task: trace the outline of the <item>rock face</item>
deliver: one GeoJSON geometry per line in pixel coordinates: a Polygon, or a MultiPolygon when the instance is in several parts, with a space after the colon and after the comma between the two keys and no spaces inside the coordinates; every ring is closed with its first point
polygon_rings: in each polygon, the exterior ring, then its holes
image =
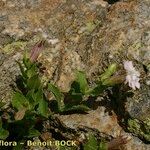
{"type": "MultiPolygon", "coordinates": [[[[149,68],[150,62],[150,0],[121,0],[116,2],[114,1],[92,0],[53,0],[1,0],[0,3],[0,83],[0,98],[4,101],[9,101],[11,98],[11,89],[10,84],[14,83],[15,76],[19,73],[18,69],[15,64],[15,60],[20,58],[24,50],[29,50],[38,40],[46,40],[45,49],[39,59],[46,68],[45,74],[47,78],[52,80],[64,91],[68,91],[71,82],[74,78],[74,72],[76,69],[85,70],[91,82],[95,76],[103,71],[110,63],[115,62],[121,67],[124,60],[132,60],[135,66],[141,72],[141,89],[133,92],[134,96],[127,99],[125,111],[134,119],[139,119],[140,123],[148,124],[150,116],[150,83],[150,72],[149,68]]],[[[67,125],[71,127],[80,125],[88,126],[90,128],[95,128],[110,135],[117,136],[115,132],[118,132],[122,129],[117,122],[117,117],[113,112],[113,115],[105,114],[105,106],[101,106],[96,110],[92,110],[87,116],[78,115],[60,116],[60,119],[67,125]],[[102,119],[107,121],[103,124],[102,119]],[[96,121],[92,123],[94,117],[96,121]],[[114,128],[114,130],[110,132],[109,130],[114,128]]],[[[144,144],[136,138],[133,138],[132,142],[127,147],[127,149],[143,150],[150,149],[148,145],[144,144]]],[[[138,136],[142,136],[139,132],[128,130],[138,136]]],[[[149,126],[147,135],[150,136],[150,128],[149,126]]],[[[150,142],[150,138],[145,139],[150,142]]]]}

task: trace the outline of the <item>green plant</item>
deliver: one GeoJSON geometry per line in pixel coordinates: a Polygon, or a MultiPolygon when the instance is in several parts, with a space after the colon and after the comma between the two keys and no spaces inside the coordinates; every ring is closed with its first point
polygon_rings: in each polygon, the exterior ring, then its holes
{"type": "MultiPolygon", "coordinates": [[[[45,86],[42,84],[40,76],[40,70],[38,66],[37,59],[42,49],[43,42],[38,43],[32,50],[29,57],[26,55],[24,55],[22,62],[17,62],[20,69],[21,74],[16,81],[16,85],[17,85],[14,89],[12,101],[9,110],[0,109],[0,139],[7,140],[21,141],[21,142],[25,143],[27,139],[31,139],[34,137],[40,136],[43,129],[43,122],[47,120],[55,113],[74,112],[72,111],[78,112],[83,111],[81,112],[86,112],[90,110],[86,103],[87,100],[91,97],[96,97],[103,93],[107,88],[116,84],[117,84],[115,76],[113,76],[116,71],[116,64],[111,64],[99,78],[94,85],[95,86],[90,86],[87,79],[86,74],[82,71],[76,71],[76,80],[72,84],[70,89],[68,93],[62,93],[59,88],[50,82],[45,86]],[[45,94],[47,91],[53,93],[57,105],[53,111],[49,104],[48,99],[45,94]]],[[[91,135],[88,142],[84,147],[84,150],[88,150],[91,146],[101,150],[100,147],[103,147],[103,144],[98,144],[96,139],[91,135]]],[[[0,108],[2,108],[4,104],[0,102],[0,108]]],[[[19,148],[22,145],[18,145],[19,148]]]]}
{"type": "Polygon", "coordinates": [[[111,64],[106,70],[99,78],[94,87],[90,87],[87,80],[86,75],[83,71],[77,71],[76,74],[76,80],[72,83],[71,88],[68,93],[61,93],[61,92],[58,87],[57,87],[50,83],[48,83],[48,90],[52,92],[54,95],[57,102],[57,112],[61,113],[62,112],[78,111],[86,112],[90,110],[90,108],[86,105],[86,101],[91,97],[96,97],[102,94],[107,88],[116,84],[116,83],[118,84],[118,80],[117,82],[116,81],[115,77],[111,76],[116,72],[116,64],[111,64]]]}
{"type": "Polygon", "coordinates": [[[4,140],[5,139],[9,136],[9,132],[3,128],[3,123],[1,117],[0,118],[0,139],[4,140]]]}
{"type": "MultiPolygon", "coordinates": [[[[43,128],[43,121],[47,120],[51,113],[48,107],[48,102],[44,93],[44,87],[40,79],[39,69],[37,63],[35,62],[40,51],[42,44],[42,43],[36,45],[31,53],[30,57],[27,57],[27,55],[24,55],[23,60],[22,62],[17,62],[19,66],[21,73],[16,82],[17,86],[14,89],[12,101],[10,106],[11,110],[12,111],[2,110],[1,109],[0,128],[0,139],[1,139],[5,140],[7,137],[7,140],[21,141],[25,142],[26,140],[31,138],[40,136],[41,133],[43,128]],[[5,113],[5,118],[4,116],[5,113]]],[[[0,103],[2,105],[3,107],[3,103],[0,103]]]]}
{"type": "Polygon", "coordinates": [[[19,79],[18,89],[14,92],[14,95],[12,101],[12,105],[18,112],[16,113],[22,113],[22,117],[21,115],[18,115],[19,117],[16,117],[16,120],[21,120],[27,112],[27,114],[30,113],[32,113],[36,115],[40,115],[44,117],[48,117],[49,116],[48,103],[44,94],[44,88],[42,84],[40,79],[39,74],[38,68],[36,63],[31,62],[29,58],[24,57],[23,61],[23,65],[19,62],[17,62],[19,65],[21,71],[21,75],[19,79]],[[22,118],[19,118],[20,116],[22,118]]]}
{"type": "Polygon", "coordinates": [[[97,139],[96,139],[94,135],[90,134],[88,138],[88,141],[87,142],[83,144],[83,150],[105,150],[109,149],[107,148],[107,144],[106,143],[101,141],[100,143],[97,139]]]}

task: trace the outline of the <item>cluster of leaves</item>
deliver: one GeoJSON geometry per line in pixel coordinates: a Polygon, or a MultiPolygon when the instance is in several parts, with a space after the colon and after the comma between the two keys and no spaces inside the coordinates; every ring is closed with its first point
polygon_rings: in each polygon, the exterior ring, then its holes
{"type": "Polygon", "coordinates": [[[83,150],[107,150],[108,149],[107,144],[103,141],[99,142],[95,137],[94,135],[90,134],[88,138],[88,140],[83,146],[83,150]]]}
{"type": "MultiPolygon", "coordinates": [[[[3,128],[3,124],[1,116],[0,119],[0,139],[6,139],[8,137],[9,133],[8,131],[3,128]]],[[[2,115],[2,110],[1,109],[5,104],[2,102],[0,102],[0,115],[2,115]]]]}
{"type": "MultiPolygon", "coordinates": [[[[47,120],[54,113],[61,113],[73,111],[79,111],[86,112],[91,109],[86,105],[86,100],[90,97],[96,97],[103,93],[104,90],[113,85],[117,83],[115,79],[112,75],[116,72],[116,64],[110,65],[106,70],[99,78],[94,87],[90,87],[87,80],[85,73],[81,71],[77,71],[76,76],[76,80],[72,83],[70,91],[67,93],[63,93],[53,84],[49,83],[45,86],[41,83],[39,67],[35,61],[37,59],[40,46],[36,47],[32,53],[30,59],[25,55],[22,62],[17,62],[19,66],[21,73],[19,77],[16,82],[17,86],[14,90],[13,98],[11,104],[11,111],[7,112],[4,110],[0,110],[0,139],[6,140],[5,139],[17,141],[25,141],[31,138],[40,136],[43,129],[43,121],[47,120]],[[55,99],[56,105],[51,106],[45,93],[46,91],[53,93],[55,99]]],[[[90,144],[87,144],[84,149],[86,150],[89,145],[97,146],[95,139],[92,137],[90,137],[89,142],[90,144]]],[[[0,109],[4,103],[0,103],[0,109]]]]}
{"type": "Polygon", "coordinates": [[[16,84],[17,82],[17,86],[14,90],[13,97],[10,108],[11,107],[12,111],[10,112],[5,111],[5,110],[1,111],[0,124],[0,139],[1,139],[5,140],[7,137],[8,141],[10,139],[16,141],[26,141],[27,138],[31,138],[40,136],[43,126],[42,127],[42,122],[47,119],[50,115],[50,111],[48,107],[48,102],[44,93],[44,87],[41,82],[39,74],[39,70],[36,63],[30,61],[30,59],[25,56],[22,63],[18,62],[17,62],[20,68],[21,74],[18,78],[16,84]],[[5,118],[4,116],[5,113],[5,118]]]}
{"type": "Polygon", "coordinates": [[[97,139],[93,134],[89,134],[88,140],[85,144],[84,142],[83,149],[84,150],[107,150],[118,149],[122,149],[121,146],[123,146],[123,145],[128,143],[130,141],[130,137],[126,136],[120,135],[113,139],[109,142],[107,142],[104,140],[97,140],[97,139]]]}
{"type": "Polygon", "coordinates": [[[32,113],[36,115],[40,115],[47,118],[49,113],[48,112],[48,103],[44,94],[44,88],[41,82],[39,75],[39,71],[36,63],[31,62],[29,58],[24,57],[23,60],[23,65],[19,62],[17,62],[19,66],[21,71],[21,75],[18,81],[18,89],[15,91],[14,96],[12,101],[12,105],[18,112],[16,115],[15,119],[17,120],[21,120],[24,116],[26,111],[27,114],[28,112],[32,113]],[[23,115],[18,115],[21,114],[23,115]]]}
{"type": "MultiPolygon", "coordinates": [[[[93,134],[89,134],[87,139],[81,146],[82,148],[80,149],[87,150],[108,150],[108,145],[105,141],[101,141],[97,140],[97,139],[93,134]]],[[[59,145],[59,150],[75,150],[78,148],[74,147],[60,146],[59,145]]]]}
{"type": "Polygon", "coordinates": [[[143,139],[148,142],[150,142],[150,120],[149,119],[144,121],[144,122],[139,121],[138,119],[134,119],[130,118],[129,120],[128,118],[128,129],[129,131],[134,133],[138,135],[141,139],[143,139]]]}
{"type": "Polygon", "coordinates": [[[95,86],[94,87],[90,87],[87,80],[85,73],[81,71],[77,71],[76,74],[76,80],[72,83],[70,91],[67,93],[61,93],[61,91],[57,87],[52,84],[49,83],[48,85],[48,89],[53,93],[56,99],[57,103],[57,109],[56,111],[60,113],[64,112],[77,111],[85,112],[90,110],[90,108],[86,105],[86,101],[91,97],[96,97],[103,93],[103,91],[107,89],[109,87],[116,84],[117,83],[115,79],[112,75],[116,72],[116,64],[111,64],[106,70],[99,78],[96,82],[95,86]]]}

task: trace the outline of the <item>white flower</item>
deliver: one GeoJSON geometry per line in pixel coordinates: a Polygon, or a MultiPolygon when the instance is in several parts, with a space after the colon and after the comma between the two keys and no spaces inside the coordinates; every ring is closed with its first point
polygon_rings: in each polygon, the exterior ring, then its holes
{"type": "Polygon", "coordinates": [[[140,87],[140,83],[139,82],[140,78],[139,80],[140,74],[138,71],[137,72],[134,66],[133,65],[132,61],[125,61],[124,64],[124,69],[126,70],[127,74],[125,83],[128,83],[130,85],[128,86],[135,90],[137,87],[139,90],[140,87]]]}

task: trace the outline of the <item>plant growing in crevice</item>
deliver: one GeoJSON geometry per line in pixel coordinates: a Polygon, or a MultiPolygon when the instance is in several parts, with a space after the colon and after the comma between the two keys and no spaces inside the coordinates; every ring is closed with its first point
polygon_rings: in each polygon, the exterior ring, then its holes
{"type": "Polygon", "coordinates": [[[88,139],[83,145],[83,150],[107,150],[108,149],[107,144],[103,141],[98,141],[94,135],[92,134],[91,133],[88,137],[88,139]]]}
{"type": "Polygon", "coordinates": [[[54,85],[50,83],[48,83],[48,90],[53,93],[57,102],[57,108],[56,112],[60,113],[69,112],[86,112],[90,110],[90,109],[87,105],[87,103],[86,103],[89,98],[94,97],[95,99],[100,95],[102,95],[105,90],[110,87],[123,82],[125,80],[121,77],[117,77],[113,76],[116,71],[117,67],[117,65],[115,64],[111,64],[105,71],[103,74],[101,74],[99,78],[96,82],[94,86],[90,87],[87,80],[86,75],[83,71],[76,71],[76,78],[71,85],[70,91],[66,93],[62,93],[59,89],[59,88],[54,85]]]}
{"type": "Polygon", "coordinates": [[[41,43],[36,44],[34,48],[32,49],[30,57],[27,57],[27,55],[24,55],[23,60],[22,62],[17,62],[19,66],[21,73],[16,83],[17,83],[17,87],[14,88],[13,96],[10,107],[10,110],[4,110],[1,112],[0,125],[1,130],[0,133],[0,139],[5,139],[13,141],[18,141],[25,142],[29,137],[29,139],[33,137],[40,136],[42,129],[43,129],[42,122],[47,119],[50,115],[50,111],[48,107],[48,102],[44,93],[44,87],[40,80],[39,69],[36,62],[35,62],[42,49],[43,42],[39,42],[41,43]]]}
{"type": "Polygon", "coordinates": [[[119,136],[113,139],[108,142],[107,140],[107,142],[103,140],[98,140],[93,134],[89,134],[88,139],[83,145],[83,150],[110,150],[117,149],[122,146],[129,142],[129,140],[130,140],[128,136],[119,136]]]}
{"type": "MultiPolygon", "coordinates": [[[[46,86],[42,82],[40,76],[40,69],[38,66],[37,59],[42,50],[44,42],[42,41],[35,45],[31,52],[29,56],[26,53],[24,56],[22,62],[17,62],[21,73],[16,82],[16,86],[14,89],[12,101],[9,110],[1,110],[0,113],[1,117],[0,118],[0,139],[6,140],[16,141],[20,141],[25,143],[27,139],[31,139],[34,137],[40,136],[43,129],[43,122],[49,120],[51,116],[55,113],[62,113],[83,112],[87,112],[91,109],[87,104],[87,100],[92,97],[96,99],[98,96],[102,95],[105,90],[113,86],[124,82],[125,76],[116,76],[115,73],[117,70],[117,64],[111,64],[99,77],[93,86],[89,85],[86,75],[83,71],[76,71],[76,78],[73,82],[69,91],[69,92],[65,93],[61,92],[59,88],[50,82],[48,82],[46,86]],[[46,95],[46,92],[52,92],[55,98],[56,105],[51,105],[51,103],[46,95]]],[[[105,147],[105,145],[98,143],[96,139],[91,135],[88,142],[84,147],[85,150],[91,145],[96,148],[105,147]]],[[[0,107],[4,104],[0,103],[0,107]]]]}

